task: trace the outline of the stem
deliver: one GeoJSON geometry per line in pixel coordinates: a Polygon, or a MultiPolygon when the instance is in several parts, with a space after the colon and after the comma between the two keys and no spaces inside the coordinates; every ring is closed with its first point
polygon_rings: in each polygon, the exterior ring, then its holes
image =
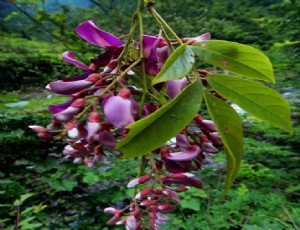
{"type": "Polygon", "coordinates": [[[163,183],[160,177],[158,169],[156,168],[156,164],[155,160],[153,156],[153,152],[152,154],[150,151],[149,156],[152,168],[153,170],[154,168],[156,180],[158,181],[161,186],[163,186],[163,183]]]}
{"type": "Polygon", "coordinates": [[[134,67],[138,65],[138,64],[143,60],[139,58],[132,64],[123,71],[115,80],[111,83],[98,95],[97,96],[94,102],[94,103],[90,103],[88,106],[86,106],[84,110],[76,116],[74,121],[76,121],[80,119],[94,104],[95,103],[100,99],[98,98],[100,98],[110,90],[115,84],[119,82],[121,78],[125,76],[126,73],[134,67]]]}
{"type": "Polygon", "coordinates": [[[159,27],[163,34],[163,36],[165,39],[168,45],[172,51],[173,53],[174,49],[174,48],[171,42],[171,40],[163,27],[163,26],[159,19],[155,14],[152,14],[155,18],[157,22],[159,27]]]}
{"type": "MultiPolygon", "coordinates": [[[[144,44],[143,37],[144,31],[142,14],[141,14],[143,7],[143,0],[139,0],[138,3],[137,10],[136,14],[137,14],[139,24],[140,42],[140,51],[139,56],[142,60],[144,57],[144,44]]],[[[140,104],[139,117],[142,117],[142,113],[146,95],[148,91],[147,84],[146,74],[145,69],[145,63],[144,60],[141,64],[142,70],[143,88],[143,92],[140,104]]]]}
{"type": "Polygon", "coordinates": [[[142,176],[144,174],[145,168],[147,161],[146,163],[146,159],[145,154],[143,157],[142,155],[140,169],[139,170],[138,177],[142,176]]]}
{"type": "Polygon", "coordinates": [[[181,40],[173,30],[167,23],[157,12],[153,6],[153,5],[149,7],[149,10],[150,12],[155,18],[157,20],[164,26],[165,26],[174,37],[179,44],[181,45],[184,43],[181,40]]]}
{"type": "Polygon", "coordinates": [[[16,218],[15,227],[14,229],[17,230],[19,229],[20,217],[20,205],[17,205],[16,210],[17,208],[17,214],[16,218]]]}

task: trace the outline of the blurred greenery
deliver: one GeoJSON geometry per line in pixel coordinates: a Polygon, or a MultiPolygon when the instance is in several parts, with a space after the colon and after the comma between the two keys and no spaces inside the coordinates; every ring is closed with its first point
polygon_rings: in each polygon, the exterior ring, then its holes
{"type": "MultiPolygon", "coordinates": [[[[28,129],[28,125],[36,124],[47,125],[50,121],[50,114],[47,110],[47,105],[61,103],[67,99],[58,97],[43,89],[47,82],[82,73],[76,68],[61,61],[62,52],[69,49],[74,50],[77,56],[86,63],[103,50],[81,40],[74,31],[77,25],[87,19],[94,19],[101,28],[120,36],[128,33],[130,25],[130,17],[135,8],[135,1],[117,1],[107,0],[77,1],[86,3],[83,8],[77,5],[64,4],[69,1],[34,1],[24,0],[7,2],[0,0],[0,88],[1,92],[0,99],[0,229],[13,227],[18,206],[22,213],[21,218],[24,222],[21,229],[110,229],[105,224],[109,216],[102,213],[103,208],[110,206],[122,207],[127,200],[130,192],[126,188],[127,181],[137,174],[136,168],[139,162],[135,160],[106,160],[92,170],[83,165],[77,166],[65,159],[61,153],[63,146],[57,141],[50,143],[38,140],[34,132],[28,129]],[[28,194],[35,194],[20,204],[15,202],[28,194]]],[[[245,115],[245,152],[239,176],[229,194],[223,198],[225,168],[224,163],[224,154],[220,153],[213,158],[214,163],[200,171],[204,186],[203,190],[191,190],[181,195],[182,207],[172,215],[173,221],[167,224],[162,229],[244,229],[248,230],[283,229],[299,229],[300,223],[299,149],[300,143],[300,50],[299,39],[300,3],[296,0],[268,0],[264,1],[244,0],[227,1],[215,0],[201,1],[157,0],[157,10],[181,37],[192,37],[210,31],[213,38],[234,41],[251,45],[261,49],[269,56],[274,66],[277,84],[269,85],[283,94],[290,101],[294,126],[294,134],[290,135],[245,115]]],[[[152,20],[150,15],[144,12],[145,30],[148,34],[158,34],[159,28],[152,20]]]]}

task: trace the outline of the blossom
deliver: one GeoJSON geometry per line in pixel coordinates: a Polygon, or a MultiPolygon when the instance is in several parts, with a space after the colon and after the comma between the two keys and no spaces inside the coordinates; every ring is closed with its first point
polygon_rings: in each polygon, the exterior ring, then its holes
{"type": "Polygon", "coordinates": [[[122,128],[134,122],[134,117],[136,114],[137,109],[136,108],[137,105],[133,98],[130,98],[130,90],[126,89],[124,89],[119,92],[117,96],[112,96],[104,100],[102,104],[103,110],[106,117],[110,123],[114,126],[118,128],[122,128]]]}
{"type": "Polygon", "coordinates": [[[143,35],[142,38],[143,38],[144,46],[144,54],[146,71],[148,74],[157,75],[163,65],[169,56],[169,48],[164,38],[148,35],[143,35]]]}
{"type": "Polygon", "coordinates": [[[171,80],[167,82],[166,88],[166,92],[167,94],[171,99],[177,96],[187,84],[188,83],[186,78],[184,76],[184,78],[176,80],[171,80]]]}
{"type": "Polygon", "coordinates": [[[80,37],[88,42],[98,46],[106,48],[115,47],[120,47],[123,45],[121,40],[115,36],[110,33],[105,31],[98,28],[93,20],[89,20],[87,21],[82,23],[77,27],[76,32],[80,37]]]}
{"type": "Polygon", "coordinates": [[[52,82],[45,88],[51,89],[53,92],[64,95],[68,95],[76,93],[84,89],[93,85],[96,81],[100,79],[100,78],[99,74],[94,74],[86,73],[82,75],[79,76],[86,77],[85,79],[79,80],[76,78],[66,79],[52,82]]]}

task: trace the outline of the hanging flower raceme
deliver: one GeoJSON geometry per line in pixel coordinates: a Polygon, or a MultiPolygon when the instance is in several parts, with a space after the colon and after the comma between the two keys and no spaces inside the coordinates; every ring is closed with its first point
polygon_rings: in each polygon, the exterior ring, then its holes
{"type": "MultiPolygon", "coordinates": [[[[188,76],[162,83],[159,91],[149,83],[152,78],[157,76],[168,59],[173,48],[168,45],[177,45],[179,39],[175,42],[161,36],[141,35],[142,42],[133,40],[133,36],[129,36],[128,42],[123,44],[122,40],[114,35],[97,27],[94,21],[89,20],[77,26],[76,33],[84,40],[105,50],[93,59],[89,65],[78,60],[73,51],[65,51],[62,56],[63,61],[78,67],[82,72],[78,75],[49,83],[46,87],[52,92],[69,97],[65,102],[57,105],[49,105],[48,109],[52,114],[52,122],[47,127],[35,126],[29,126],[43,139],[49,141],[53,139],[52,135],[61,131],[59,138],[64,140],[66,144],[62,152],[66,159],[72,159],[75,164],[85,163],[90,168],[104,159],[113,156],[120,156],[120,152],[116,150],[120,141],[127,137],[131,124],[139,120],[150,118],[157,115],[166,104],[173,100],[177,100],[182,91],[188,87],[190,81],[188,76]]],[[[126,228],[131,230],[140,229],[146,224],[152,229],[158,229],[170,219],[164,214],[173,212],[180,201],[178,194],[187,190],[191,187],[202,189],[202,181],[191,172],[201,169],[211,156],[218,152],[218,147],[222,147],[222,142],[212,121],[203,118],[197,114],[193,121],[176,134],[173,139],[153,150],[151,164],[145,164],[141,174],[128,183],[128,188],[133,188],[137,191],[130,204],[122,209],[110,207],[103,210],[107,214],[111,214],[112,218],[107,221],[107,225],[124,224],[126,228]]],[[[191,44],[210,39],[211,34],[207,33],[194,38],[186,38],[180,39],[184,43],[191,44]]]]}

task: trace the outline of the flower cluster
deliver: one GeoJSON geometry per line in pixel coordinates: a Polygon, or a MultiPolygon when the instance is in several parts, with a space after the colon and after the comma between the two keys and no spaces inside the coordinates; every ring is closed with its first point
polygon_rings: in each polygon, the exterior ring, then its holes
{"type": "MultiPolygon", "coordinates": [[[[105,157],[112,156],[118,157],[120,153],[114,149],[117,143],[125,137],[128,132],[126,126],[153,113],[162,106],[153,96],[146,97],[140,84],[139,78],[141,71],[149,78],[157,76],[170,54],[170,48],[166,40],[161,35],[155,36],[145,35],[141,36],[144,42],[132,41],[129,48],[117,37],[97,27],[93,21],[89,20],[79,25],[76,30],[77,34],[86,41],[106,49],[103,53],[92,59],[90,65],[86,65],[76,59],[75,54],[71,51],[66,51],[63,55],[63,60],[82,69],[82,73],[76,76],[52,82],[46,87],[53,92],[70,97],[66,102],[58,105],[49,105],[49,110],[52,114],[52,122],[46,128],[34,125],[30,127],[37,132],[39,137],[48,141],[52,140],[52,134],[60,133],[59,137],[66,142],[63,152],[67,158],[72,158],[74,163],[78,164],[83,162],[90,168],[105,157]],[[143,49],[143,57],[136,55],[143,49]],[[138,100],[141,96],[144,100],[138,100]]],[[[190,187],[202,188],[202,182],[192,172],[201,169],[204,165],[209,163],[209,155],[217,153],[217,148],[222,146],[222,142],[212,121],[203,119],[200,115],[196,115],[193,121],[171,140],[152,152],[152,163],[148,173],[130,181],[128,187],[141,187],[141,191],[137,193],[128,206],[121,210],[110,207],[103,211],[114,216],[106,224],[125,224],[128,229],[141,229],[145,224],[145,216],[148,216],[148,225],[153,229],[157,229],[169,219],[165,214],[176,209],[176,203],[181,202],[176,193],[187,191],[190,187]]],[[[177,80],[170,80],[163,86],[152,87],[148,92],[160,92],[169,100],[175,98],[188,84],[187,77],[177,80]]],[[[181,42],[190,44],[209,39],[211,34],[207,33],[194,38],[183,38],[181,42]]],[[[202,76],[206,75],[205,71],[198,71],[202,76]]]]}

